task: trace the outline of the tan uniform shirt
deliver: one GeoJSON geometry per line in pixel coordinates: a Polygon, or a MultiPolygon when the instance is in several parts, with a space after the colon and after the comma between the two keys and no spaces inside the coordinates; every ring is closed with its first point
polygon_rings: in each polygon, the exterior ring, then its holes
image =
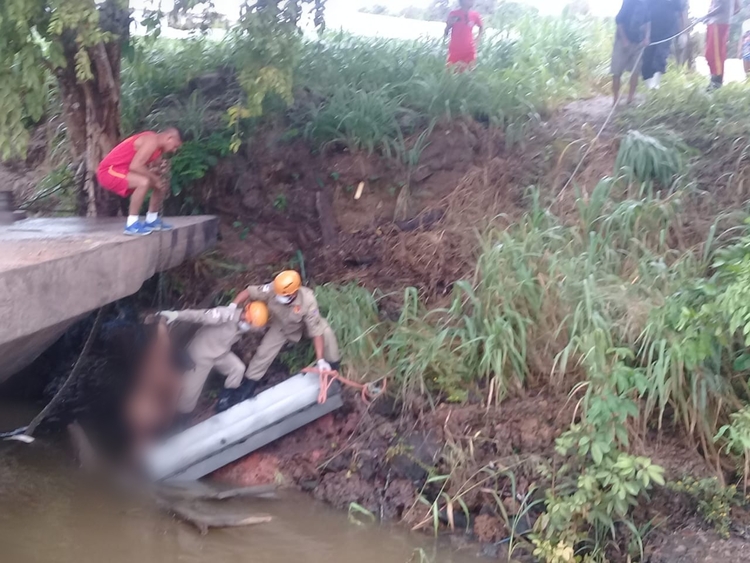
{"type": "Polygon", "coordinates": [[[309,288],[301,287],[292,303],[287,305],[282,304],[276,301],[272,285],[268,284],[263,286],[249,286],[247,290],[252,301],[264,301],[268,307],[270,315],[270,326],[278,327],[288,340],[294,342],[299,342],[304,334],[311,339],[321,336],[328,327],[328,323],[320,314],[314,292],[309,288]]]}
{"type": "Polygon", "coordinates": [[[177,312],[177,321],[204,325],[197,332],[188,346],[187,351],[193,361],[199,363],[203,360],[212,360],[220,357],[230,352],[233,345],[237,343],[244,333],[240,326],[242,308],[219,307],[214,309],[202,310],[186,310],[177,312]]]}

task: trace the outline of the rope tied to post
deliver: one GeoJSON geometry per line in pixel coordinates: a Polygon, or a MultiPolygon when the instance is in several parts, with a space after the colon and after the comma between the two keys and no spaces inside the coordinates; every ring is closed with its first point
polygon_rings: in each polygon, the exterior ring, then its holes
{"type": "Polygon", "coordinates": [[[368,405],[385,393],[387,388],[387,378],[382,378],[374,382],[365,383],[361,383],[353,381],[344,377],[337,370],[323,371],[316,367],[307,367],[302,370],[302,373],[311,373],[319,375],[320,389],[318,399],[318,404],[324,404],[327,400],[329,390],[334,381],[338,381],[343,385],[360,391],[360,395],[364,403],[368,405]]]}

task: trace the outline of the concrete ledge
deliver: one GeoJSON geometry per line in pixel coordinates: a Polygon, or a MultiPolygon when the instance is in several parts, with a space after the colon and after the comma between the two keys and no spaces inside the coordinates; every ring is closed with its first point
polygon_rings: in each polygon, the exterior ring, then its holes
{"type": "Polygon", "coordinates": [[[212,247],[216,241],[218,230],[218,219],[209,216],[171,218],[166,221],[175,227],[172,231],[160,232],[143,237],[127,237],[122,234],[124,223],[122,218],[106,219],[72,218],[56,219],[30,219],[0,228],[0,310],[3,320],[0,326],[0,382],[25,367],[80,317],[102,306],[137,292],[145,281],[157,273],[172,268],[212,247]]]}
{"type": "Polygon", "coordinates": [[[335,410],[343,405],[338,382],[332,385],[325,404],[318,404],[320,383],[318,375],[309,373],[295,375],[271,388],[168,439],[163,443],[153,447],[147,452],[144,462],[148,472],[155,480],[188,481],[196,480],[335,410]]]}

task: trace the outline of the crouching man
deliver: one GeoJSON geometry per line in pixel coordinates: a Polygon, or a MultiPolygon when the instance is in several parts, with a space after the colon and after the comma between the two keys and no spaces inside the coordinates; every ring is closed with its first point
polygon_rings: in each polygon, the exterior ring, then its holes
{"type": "Polygon", "coordinates": [[[224,389],[220,395],[218,407],[219,412],[253,395],[255,383],[243,379],[246,367],[240,358],[231,351],[233,347],[245,333],[255,330],[261,330],[268,322],[268,308],[263,302],[253,302],[243,309],[233,305],[206,310],[164,311],[159,313],[170,324],[177,322],[193,323],[202,325],[188,345],[187,352],[195,366],[186,373],[178,405],[180,416],[179,426],[185,426],[190,415],[195,409],[208,376],[213,368],[225,376],[224,389]]]}
{"type": "Polygon", "coordinates": [[[320,314],[315,296],[312,290],[302,286],[300,275],[295,271],[285,271],[278,275],[272,283],[261,286],[251,286],[239,293],[234,301],[235,305],[240,306],[250,300],[265,302],[268,306],[270,318],[270,326],[249,364],[245,374],[245,380],[254,383],[262,378],[285,344],[299,342],[303,336],[312,340],[319,369],[325,371],[333,369],[338,370],[340,366],[340,356],[338,344],[334,333],[328,323],[320,314]]]}

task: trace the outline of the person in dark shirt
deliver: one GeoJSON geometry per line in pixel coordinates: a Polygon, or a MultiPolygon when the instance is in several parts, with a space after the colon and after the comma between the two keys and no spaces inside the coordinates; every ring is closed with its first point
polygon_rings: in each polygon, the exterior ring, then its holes
{"type": "Polygon", "coordinates": [[[643,50],[650,43],[651,18],[648,0],[624,0],[622,7],[616,18],[617,28],[612,57],[611,71],[613,78],[613,89],[614,105],[618,103],[620,97],[621,79],[624,72],[630,72],[630,89],[628,97],[628,103],[632,103],[635,95],[642,66],[643,50]]]}
{"type": "MultiPolygon", "coordinates": [[[[650,5],[651,27],[651,42],[659,44],[646,46],[643,54],[642,75],[644,79],[651,88],[658,88],[661,77],[666,71],[668,58],[671,50],[672,41],[661,42],[673,37],[687,27],[687,5],[686,0],[651,0],[650,5]]],[[[687,34],[681,37],[687,38],[687,34]]]]}

